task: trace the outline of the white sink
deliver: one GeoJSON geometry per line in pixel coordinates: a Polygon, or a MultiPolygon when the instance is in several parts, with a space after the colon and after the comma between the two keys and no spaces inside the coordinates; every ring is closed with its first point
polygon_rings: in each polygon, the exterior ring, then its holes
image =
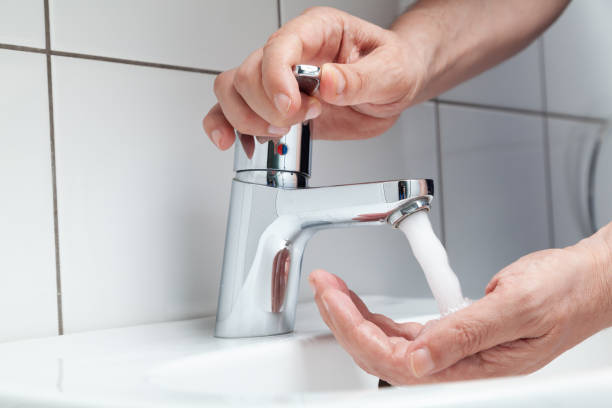
{"type": "MultiPolygon", "coordinates": [[[[103,407],[236,405],[363,406],[535,406],[551,405],[558,406],[608,406],[612,396],[612,330],[603,331],[562,356],[547,367],[531,376],[378,390],[378,379],[363,372],[338,345],[326,329],[312,304],[299,305],[296,334],[250,339],[215,339],[212,335],[214,319],[202,319],[100,331],[43,339],[0,344],[0,407],[9,405],[103,407]]],[[[402,300],[378,297],[365,299],[371,308],[401,320],[426,321],[435,309],[434,301],[419,299],[402,300]]]]}
{"type": "Polygon", "coordinates": [[[280,342],[258,344],[204,354],[173,362],[152,372],[150,378],[153,383],[175,391],[222,395],[234,394],[265,396],[273,396],[311,392],[328,392],[367,389],[377,389],[378,378],[369,375],[355,365],[349,355],[343,351],[330,334],[311,338],[295,339],[290,338],[280,342]]]}

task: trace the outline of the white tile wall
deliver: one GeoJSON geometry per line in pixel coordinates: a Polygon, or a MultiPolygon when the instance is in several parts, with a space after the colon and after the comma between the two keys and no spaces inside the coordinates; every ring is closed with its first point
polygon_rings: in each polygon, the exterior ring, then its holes
{"type": "Polygon", "coordinates": [[[400,7],[398,0],[379,0],[375,1],[367,0],[328,0],[324,1],[310,0],[281,0],[281,12],[282,22],[284,23],[300,14],[309,7],[322,6],[331,7],[345,11],[351,14],[386,28],[389,27],[398,15],[398,11],[400,7]]]}
{"type": "Polygon", "coordinates": [[[88,0],[50,0],[51,45],[53,49],[81,53],[217,70],[226,70],[239,64],[254,50],[262,46],[270,35],[276,30],[278,22],[276,0],[223,0],[184,0],[180,1],[164,0],[108,0],[104,1],[88,0]]]}
{"type": "MultiPolygon", "coordinates": [[[[438,182],[437,151],[434,104],[426,103],[405,111],[396,125],[383,135],[372,139],[356,141],[314,141],[311,185],[327,185],[409,178],[431,178],[438,182]]],[[[306,250],[303,266],[303,280],[314,268],[324,268],[345,278],[351,287],[358,293],[425,296],[430,293],[425,280],[402,233],[386,226],[328,230],[319,232],[313,237],[306,250]]],[[[431,216],[435,228],[440,236],[440,201],[434,201],[431,216]]],[[[302,298],[312,297],[308,284],[303,281],[301,287],[302,298]]]]}
{"type": "Polygon", "coordinates": [[[467,295],[474,297],[482,297],[487,281],[503,267],[523,255],[533,251],[549,247],[548,225],[543,140],[543,123],[540,117],[513,114],[458,107],[442,106],[440,112],[442,163],[444,190],[444,213],[447,249],[451,263],[458,274],[467,295]]]}
{"type": "Polygon", "coordinates": [[[589,206],[589,181],[592,161],[594,157],[595,150],[601,137],[601,125],[595,123],[579,122],[561,119],[549,119],[551,180],[552,194],[552,205],[554,224],[554,247],[562,247],[574,244],[581,239],[593,233],[590,219],[589,206]]]}
{"type": "Polygon", "coordinates": [[[0,43],[41,48],[45,48],[44,8],[43,0],[0,0],[0,43]]]}
{"type": "Polygon", "coordinates": [[[52,186],[48,105],[48,94],[46,78],[46,61],[44,55],[0,50],[0,289],[0,341],[57,334],[57,300],[56,296],[52,186]]]}
{"type": "Polygon", "coordinates": [[[608,119],[612,117],[612,45],[612,26],[610,22],[612,15],[612,3],[608,0],[584,0],[582,1],[572,1],[565,12],[559,19],[544,35],[544,44],[548,107],[550,111],[597,117],[608,119]]]}
{"type": "Polygon", "coordinates": [[[542,88],[540,70],[540,45],[535,41],[528,47],[510,59],[441,95],[440,99],[452,101],[456,101],[513,108],[537,110],[542,110],[542,88]]]}
{"type": "Polygon", "coordinates": [[[59,57],[53,57],[53,73],[59,213],[65,330],[70,332],[192,317],[213,313],[216,305],[231,177],[232,154],[218,152],[201,129],[201,119],[215,101],[212,91],[213,76],[168,70],[59,57]]]}

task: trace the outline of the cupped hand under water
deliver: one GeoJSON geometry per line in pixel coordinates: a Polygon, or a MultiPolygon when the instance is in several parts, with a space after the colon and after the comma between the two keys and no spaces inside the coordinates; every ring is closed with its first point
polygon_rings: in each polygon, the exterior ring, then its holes
{"type": "Polygon", "coordinates": [[[309,278],[321,316],[338,341],[364,370],[395,385],[401,385],[473,379],[530,373],[544,366],[560,354],[602,329],[612,325],[612,274],[610,248],[596,235],[572,247],[540,251],[527,255],[500,271],[488,284],[485,296],[464,309],[423,326],[417,323],[397,323],[385,316],[371,313],[357,295],[348,289],[339,277],[322,270],[313,271],[309,278]]]}
{"type": "Polygon", "coordinates": [[[318,7],[309,10],[287,23],[269,38],[265,46],[255,51],[237,68],[221,73],[216,79],[214,88],[218,102],[204,118],[203,126],[212,141],[222,150],[229,149],[235,140],[234,129],[244,134],[268,137],[280,137],[287,133],[291,125],[316,117],[313,134],[319,139],[361,139],[379,135],[392,126],[405,108],[419,101],[414,99],[424,83],[426,69],[423,61],[426,47],[415,45],[416,40],[401,39],[396,33],[332,8],[318,7]],[[323,65],[318,95],[308,96],[300,93],[291,68],[297,64],[323,65]]]}

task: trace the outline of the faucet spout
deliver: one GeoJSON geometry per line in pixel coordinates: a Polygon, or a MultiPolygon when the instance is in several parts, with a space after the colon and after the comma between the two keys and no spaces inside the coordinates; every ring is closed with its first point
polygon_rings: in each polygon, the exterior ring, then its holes
{"type": "Polygon", "coordinates": [[[301,229],[316,228],[326,228],[356,225],[367,225],[388,223],[395,228],[405,216],[419,210],[429,210],[430,202],[433,196],[433,180],[421,179],[423,180],[402,180],[300,189],[286,190],[279,192],[277,199],[277,210],[280,217],[287,215],[295,215],[301,220],[301,229]]]}

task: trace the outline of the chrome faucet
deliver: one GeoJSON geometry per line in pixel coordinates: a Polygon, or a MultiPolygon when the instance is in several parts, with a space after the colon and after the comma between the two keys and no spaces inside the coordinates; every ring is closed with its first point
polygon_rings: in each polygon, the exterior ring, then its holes
{"type": "MultiPolygon", "coordinates": [[[[403,218],[419,210],[428,210],[433,196],[433,181],[428,179],[414,180],[402,180],[312,188],[306,187],[310,174],[311,128],[309,121],[291,127],[290,131],[280,139],[267,140],[237,133],[234,165],[235,175],[232,186],[215,333],[217,337],[242,337],[263,336],[287,333],[293,331],[303,252],[308,241],[315,232],[322,229],[363,225],[390,225],[396,228],[403,218]]],[[[313,94],[318,89],[320,69],[314,66],[298,65],[293,70],[302,92],[313,94]]]]}

